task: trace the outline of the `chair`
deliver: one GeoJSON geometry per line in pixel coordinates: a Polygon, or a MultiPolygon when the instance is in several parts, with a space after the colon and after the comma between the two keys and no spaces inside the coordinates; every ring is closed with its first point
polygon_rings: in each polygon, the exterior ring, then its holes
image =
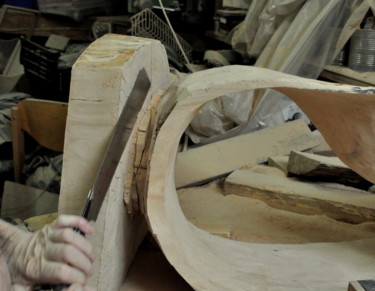
{"type": "Polygon", "coordinates": [[[15,182],[20,183],[24,164],[25,154],[25,143],[24,132],[26,132],[38,143],[42,146],[48,149],[59,152],[63,152],[64,144],[64,140],[68,103],[47,100],[35,99],[25,99],[12,108],[12,140],[13,150],[14,178],[15,182]]]}

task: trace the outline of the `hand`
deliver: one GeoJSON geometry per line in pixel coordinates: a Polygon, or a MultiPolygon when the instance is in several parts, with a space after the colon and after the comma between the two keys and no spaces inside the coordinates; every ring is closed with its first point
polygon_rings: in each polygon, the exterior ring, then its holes
{"type": "Polygon", "coordinates": [[[84,236],[74,232],[73,228],[77,227],[82,230],[85,234],[92,234],[94,230],[93,226],[81,217],[75,216],[61,215],[53,223],[34,233],[28,233],[18,230],[11,235],[6,245],[4,254],[7,258],[9,271],[12,284],[14,290],[30,290],[35,284],[51,284],[56,285],[60,283],[71,284],[68,291],[79,290],[93,290],[87,285],[87,281],[91,273],[91,269],[94,258],[93,248],[84,236]]]}

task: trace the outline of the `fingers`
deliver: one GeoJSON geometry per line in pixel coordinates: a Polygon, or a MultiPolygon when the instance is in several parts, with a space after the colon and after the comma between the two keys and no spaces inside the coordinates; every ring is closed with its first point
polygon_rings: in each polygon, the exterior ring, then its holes
{"type": "Polygon", "coordinates": [[[92,287],[86,285],[84,286],[77,284],[73,284],[67,289],[65,290],[68,291],[95,291],[95,289],[91,288],[92,287]]]}
{"type": "Polygon", "coordinates": [[[61,284],[59,283],[70,284],[76,283],[83,284],[87,284],[88,276],[84,273],[70,265],[59,262],[49,261],[45,260],[39,261],[35,259],[29,261],[27,265],[26,272],[27,276],[31,278],[35,277],[34,282],[38,283],[42,283],[61,284]]]}
{"type": "Polygon", "coordinates": [[[51,227],[54,229],[71,228],[78,228],[82,230],[85,234],[93,234],[94,232],[94,228],[92,224],[88,222],[85,218],[77,216],[71,215],[61,215],[52,223],[51,227]]]}
{"type": "Polygon", "coordinates": [[[84,273],[87,277],[91,275],[92,260],[91,260],[83,253],[73,246],[61,243],[58,244],[48,245],[46,249],[45,257],[47,261],[62,262],[68,264],[84,273]]]}
{"type": "Polygon", "coordinates": [[[86,240],[86,238],[70,229],[71,228],[67,228],[65,229],[61,229],[50,232],[49,237],[50,240],[55,243],[63,243],[74,246],[76,248],[81,252],[87,256],[87,257],[91,262],[94,261],[94,253],[92,245],[86,240]]]}

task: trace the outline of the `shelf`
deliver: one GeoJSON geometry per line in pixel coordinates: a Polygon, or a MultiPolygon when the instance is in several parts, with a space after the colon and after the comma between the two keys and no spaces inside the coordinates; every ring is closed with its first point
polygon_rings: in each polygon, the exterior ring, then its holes
{"type": "Polygon", "coordinates": [[[321,72],[320,77],[325,79],[339,83],[354,85],[363,86],[375,86],[375,72],[360,72],[349,69],[351,68],[340,66],[326,66],[322,73],[321,72]]]}

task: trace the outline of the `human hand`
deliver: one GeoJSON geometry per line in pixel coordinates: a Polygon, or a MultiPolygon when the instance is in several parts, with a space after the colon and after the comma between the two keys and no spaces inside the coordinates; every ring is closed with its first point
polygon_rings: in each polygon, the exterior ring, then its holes
{"type": "Polygon", "coordinates": [[[94,230],[93,226],[82,217],[65,215],[61,215],[53,223],[34,233],[28,233],[18,230],[11,235],[6,245],[4,254],[7,258],[9,271],[13,288],[13,290],[30,290],[36,284],[55,284],[63,283],[71,285],[67,290],[71,291],[86,290],[93,290],[87,285],[87,281],[91,273],[91,269],[94,258],[93,248],[84,236],[74,232],[73,228],[79,228],[86,234],[92,234],[94,230]]]}

